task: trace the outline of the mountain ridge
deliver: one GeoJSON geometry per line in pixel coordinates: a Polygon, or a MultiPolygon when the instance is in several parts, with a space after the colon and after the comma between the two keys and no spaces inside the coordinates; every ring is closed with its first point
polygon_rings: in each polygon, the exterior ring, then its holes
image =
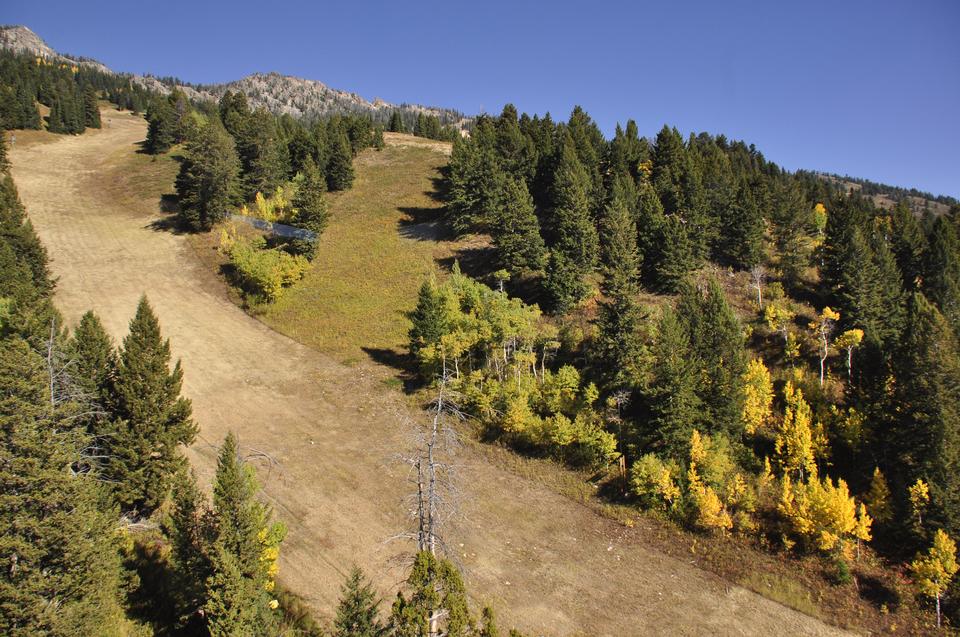
{"type": "Polygon", "coordinates": [[[193,101],[218,101],[228,91],[244,93],[253,108],[263,107],[277,115],[287,114],[296,117],[319,117],[341,113],[360,113],[369,114],[378,120],[386,120],[395,109],[414,117],[421,114],[439,117],[441,125],[450,125],[463,131],[472,119],[453,109],[405,103],[395,104],[377,97],[370,101],[356,93],[333,88],[318,80],[287,75],[277,71],[252,73],[239,79],[224,83],[192,84],[173,79],[161,79],[151,74],[138,74],[116,71],[95,59],[58,52],[26,25],[0,25],[0,47],[22,54],[30,54],[44,58],[91,67],[105,73],[130,77],[131,81],[157,93],[166,94],[175,89],[181,90],[193,101]]]}

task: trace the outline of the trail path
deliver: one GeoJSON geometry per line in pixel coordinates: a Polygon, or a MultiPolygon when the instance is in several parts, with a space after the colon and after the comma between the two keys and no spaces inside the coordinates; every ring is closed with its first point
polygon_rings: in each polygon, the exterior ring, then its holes
{"type": "MultiPolygon", "coordinates": [[[[265,494],[290,529],[282,551],[281,579],[321,613],[331,615],[343,575],[355,562],[372,574],[388,605],[404,571],[391,559],[410,546],[383,542],[406,526],[400,503],[406,489],[404,468],[390,458],[409,443],[409,429],[400,416],[414,417],[397,391],[388,388],[362,365],[349,367],[271,331],[230,302],[216,276],[198,265],[186,238],[150,227],[159,216],[156,193],[147,198],[131,196],[122,175],[107,179],[145,136],[143,119],[104,110],[105,129],[12,149],[13,173],[28,212],[50,254],[54,274],[59,278],[56,301],[71,325],[90,307],[96,310],[115,339],[122,338],[141,294],[147,294],[185,370],[184,394],[191,398],[202,435],[188,453],[202,480],[208,482],[215,465],[215,447],[229,430],[237,431],[244,451],[262,451],[278,461],[276,466],[259,463],[265,494]]],[[[834,635],[842,632],[721,580],[687,563],[649,549],[619,525],[538,484],[490,464],[468,445],[464,451],[465,519],[452,538],[475,600],[496,605],[502,626],[514,625],[530,634],[668,635],[834,635]]]]}

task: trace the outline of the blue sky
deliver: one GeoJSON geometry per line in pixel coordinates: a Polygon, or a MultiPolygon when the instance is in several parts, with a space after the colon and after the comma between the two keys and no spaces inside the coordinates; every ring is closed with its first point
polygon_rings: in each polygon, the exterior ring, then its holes
{"type": "Polygon", "coordinates": [[[3,0],[0,22],[27,25],[58,50],[97,58],[117,70],[172,75],[199,83],[226,81],[257,71],[275,71],[310,78],[367,97],[453,107],[468,113],[497,112],[509,101],[522,111],[544,113],[565,119],[574,105],[581,104],[609,135],[617,121],[635,118],[642,134],[652,135],[666,122],[684,131],[707,131],[753,142],[767,157],[789,169],[806,168],[847,174],[960,197],[960,3],[956,0],[713,1],[553,2],[322,2],[76,2],[3,0]]]}

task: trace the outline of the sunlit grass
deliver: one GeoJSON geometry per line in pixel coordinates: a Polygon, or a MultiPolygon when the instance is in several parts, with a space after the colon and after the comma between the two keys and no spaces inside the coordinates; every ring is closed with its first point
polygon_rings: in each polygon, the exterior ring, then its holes
{"type": "Polygon", "coordinates": [[[307,345],[353,358],[370,349],[398,351],[404,346],[409,325],[406,313],[414,307],[418,289],[424,279],[437,269],[437,260],[452,255],[458,244],[437,239],[440,204],[431,197],[439,170],[446,162],[446,156],[431,149],[390,146],[381,151],[366,150],[355,162],[356,180],[351,190],[330,196],[331,221],[320,240],[319,253],[306,277],[272,305],[253,308],[256,314],[271,327],[307,345]]]}

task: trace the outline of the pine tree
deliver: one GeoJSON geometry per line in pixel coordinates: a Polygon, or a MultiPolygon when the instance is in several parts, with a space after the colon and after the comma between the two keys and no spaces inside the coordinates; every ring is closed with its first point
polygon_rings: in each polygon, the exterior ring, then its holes
{"type": "Polygon", "coordinates": [[[400,133],[406,133],[406,131],[401,114],[398,110],[394,110],[391,115],[388,126],[388,130],[391,132],[400,133]]]}
{"type": "Polygon", "coordinates": [[[16,128],[33,129],[39,129],[41,122],[40,115],[35,102],[35,93],[33,89],[27,87],[26,83],[21,82],[17,84],[16,93],[19,126],[16,128]]]}
{"type": "Polygon", "coordinates": [[[564,252],[557,250],[552,250],[549,256],[545,279],[543,284],[551,310],[558,315],[564,313],[572,308],[589,294],[591,287],[584,281],[582,269],[570,260],[564,252]]]}
{"type": "Polygon", "coordinates": [[[924,274],[924,257],[926,249],[926,239],[917,219],[906,200],[901,200],[895,207],[891,216],[891,237],[893,248],[906,288],[914,291],[924,274]]]}
{"type": "Polygon", "coordinates": [[[438,343],[440,339],[449,329],[446,300],[438,288],[434,279],[431,277],[420,286],[417,305],[410,317],[413,324],[409,332],[411,353],[416,356],[421,349],[438,343]]]}
{"type": "Polygon", "coordinates": [[[146,151],[151,154],[160,154],[166,152],[176,143],[175,112],[167,99],[157,97],[150,103],[146,116],[148,123],[148,130],[145,145],[146,151]]]}
{"type": "Polygon", "coordinates": [[[221,447],[213,489],[213,503],[216,520],[216,538],[213,544],[211,562],[213,573],[207,580],[207,600],[204,608],[211,637],[231,637],[235,635],[259,635],[274,634],[278,618],[272,598],[279,546],[286,531],[280,523],[269,524],[270,513],[255,497],[259,488],[253,468],[240,459],[237,438],[230,432],[221,447]]]}
{"type": "Polygon", "coordinates": [[[372,586],[365,578],[362,571],[359,567],[354,567],[342,587],[340,599],[334,621],[334,637],[379,637],[387,632],[378,619],[380,602],[377,598],[372,586]]]}
{"type": "Polygon", "coordinates": [[[678,292],[690,274],[697,266],[698,260],[695,255],[695,250],[686,226],[677,215],[665,216],[658,228],[656,246],[652,252],[651,257],[653,264],[653,275],[652,286],[664,292],[678,292]]]}
{"type": "Polygon", "coordinates": [[[552,240],[550,264],[545,284],[552,306],[556,312],[565,311],[584,298],[590,289],[582,279],[592,271],[598,257],[598,235],[590,217],[590,208],[586,193],[590,185],[587,175],[577,157],[573,139],[568,133],[564,138],[556,163],[550,192],[551,208],[549,212],[548,235],[552,240]]]}
{"type": "Polygon", "coordinates": [[[762,242],[764,230],[764,220],[749,183],[742,178],[729,204],[721,208],[720,223],[719,255],[725,261],[740,269],[747,270],[760,262],[762,257],[762,242]]]}
{"type": "Polygon", "coordinates": [[[204,623],[204,608],[207,598],[207,582],[213,574],[212,550],[217,534],[216,521],[213,514],[199,492],[192,472],[182,471],[175,476],[172,489],[172,501],[168,516],[164,522],[164,529],[170,541],[170,565],[172,572],[171,596],[176,615],[174,619],[178,628],[190,634],[189,629],[204,623]]]}
{"type": "Polygon", "coordinates": [[[637,232],[632,218],[623,201],[615,198],[608,206],[604,217],[602,231],[605,261],[602,290],[606,298],[599,303],[596,324],[598,329],[596,340],[592,349],[599,375],[609,389],[633,386],[637,382],[644,355],[643,347],[638,334],[643,315],[636,299],[640,289],[637,284],[640,260],[636,245],[637,232]]]}
{"type": "Polygon", "coordinates": [[[235,135],[236,147],[240,162],[242,192],[244,199],[251,200],[258,193],[271,193],[284,181],[289,169],[289,158],[286,154],[286,147],[279,138],[273,116],[263,109],[259,109],[246,117],[238,135],[235,135]]]}
{"type": "Polygon", "coordinates": [[[899,484],[908,484],[920,477],[929,482],[934,519],[955,535],[960,529],[960,476],[955,469],[960,463],[960,351],[956,336],[941,313],[918,292],[911,300],[907,324],[900,350],[897,356],[896,428],[887,443],[898,453],[894,465],[897,472],[899,484]]]}
{"type": "Polygon", "coordinates": [[[163,503],[168,493],[172,476],[186,464],[178,446],[192,444],[198,430],[191,418],[191,402],[180,395],[183,374],[179,362],[170,370],[170,343],[161,339],[159,322],[144,296],[140,302],[119,356],[116,379],[112,389],[112,411],[116,419],[109,441],[109,458],[104,469],[114,484],[115,497],[123,509],[147,515],[163,503]]]}
{"type": "Polygon", "coordinates": [[[697,370],[691,354],[691,346],[687,332],[672,309],[664,306],[652,352],[653,356],[652,380],[646,398],[649,415],[644,432],[642,444],[655,451],[661,451],[668,457],[681,461],[686,458],[688,442],[692,432],[702,420],[701,404],[696,392],[697,370]]]}
{"type": "Polygon", "coordinates": [[[10,257],[9,270],[5,267],[0,273],[7,275],[0,278],[0,289],[3,295],[19,301],[49,297],[54,287],[49,271],[47,252],[37,236],[22,204],[10,173],[3,173],[0,177],[0,246],[6,246],[10,257]],[[13,274],[13,271],[20,272],[22,276],[13,274]]]}
{"type": "Polygon", "coordinates": [[[539,223],[535,213],[533,201],[523,180],[507,179],[503,184],[498,200],[495,218],[491,231],[499,265],[514,276],[526,270],[540,270],[545,265],[545,246],[541,236],[539,223]]]}
{"type": "Polygon", "coordinates": [[[330,152],[326,170],[327,185],[330,191],[340,191],[349,189],[352,185],[354,180],[354,171],[352,165],[352,155],[349,140],[343,131],[333,134],[329,148],[330,152]]]}
{"type": "Polygon", "coordinates": [[[239,193],[239,162],[233,141],[224,129],[216,121],[211,121],[196,132],[186,145],[185,156],[176,180],[176,187],[180,206],[179,215],[182,222],[188,227],[195,230],[206,230],[229,214],[237,202],[239,193]]]}
{"type": "Polygon", "coordinates": [[[84,126],[97,129],[101,128],[101,120],[100,116],[97,92],[93,87],[88,85],[83,91],[84,115],[84,126]]]}
{"type": "Polygon", "coordinates": [[[744,402],[743,376],[746,371],[746,360],[743,328],[733,311],[727,303],[719,283],[714,279],[709,282],[704,294],[689,284],[684,288],[677,311],[686,328],[693,355],[700,372],[697,392],[704,409],[705,424],[704,431],[711,435],[716,432],[723,432],[731,440],[739,440],[743,431],[741,419],[744,402]]]}
{"type": "Polygon", "coordinates": [[[305,255],[309,259],[315,258],[319,243],[320,237],[327,224],[329,213],[325,197],[326,189],[326,181],[325,177],[318,168],[311,157],[307,155],[303,167],[303,179],[292,202],[293,207],[297,211],[295,223],[299,227],[314,233],[315,240],[301,239],[295,239],[290,243],[294,252],[305,255]]]}
{"type": "Polygon", "coordinates": [[[63,371],[52,367],[23,340],[15,337],[0,340],[0,418],[5,433],[0,439],[0,490],[3,494],[3,505],[0,509],[0,551],[6,564],[0,571],[0,633],[14,637],[31,637],[35,635],[123,635],[116,621],[123,615],[119,605],[119,556],[116,538],[116,512],[109,504],[97,473],[79,469],[88,465],[81,453],[90,444],[86,432],[69,424],[84,407],[63,399],[65,388],[51,378],[63,371]]]}
{"type": "Polygon", "coordinates": [[[551,248],[563,252],[567,260],[584,275],[593,268],[599,256],[598,236],[590,217],[590,206],[587,198],[589,183],[587,174],[577,157],[575,145],[571,136],[566,134],[558,155],[551,188],[551,208],[549,212],[549,234],[552,239],[551,248]]]}
{"type": "Polygon", "coordinates": [[[931,229],[925,269],[923,290],[926,296],[936,304],[958,334],[960,334],[960,240],[955,227],[945,216],[939,216],[931,229]]]}
{"type": "Polygon", "coordinates": [[[430,617],[439,614],[438,627],[442,634],[452,637],[467,637],[471,622],[467,605],[466,592],[460,574],[448,560],[439,558],[426,551],[422,551],[417,554],[407,582],[410,591],[409,598],[399,592],[391,613],[391,623],[396,637],[427,637],[430,633],[430,617]]]}
{"type": "Polygon", "coordinates": [[[86,394],[103,405],[108,404],[110,399],[110,391],[115,374],[118,361],[112,340],[105,330],[99,318],[91,310],[82,316],[74,332],[70,346],[70,350],[74,363],[73,377],[76,384],[83,388],[86,394]]]}
{"type": "Polygon", "coordinates": [[[52,103],[50,112],[48,118],[47,130],[52,133],[66,133],[68,129],[64,111],[64,105],[62,99],[58,96],[52,103]]]}

